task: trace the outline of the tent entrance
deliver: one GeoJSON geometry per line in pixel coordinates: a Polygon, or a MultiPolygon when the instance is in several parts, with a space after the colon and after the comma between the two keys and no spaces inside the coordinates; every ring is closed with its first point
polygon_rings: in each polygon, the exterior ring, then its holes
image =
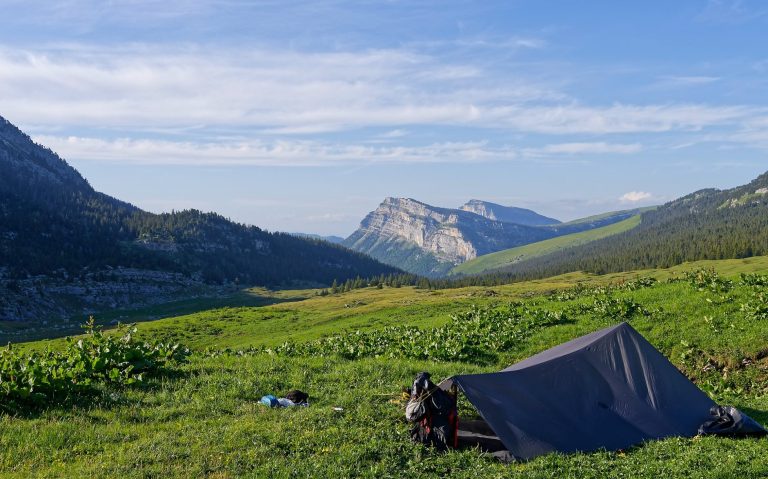
{"type": "Polygon", "coordinates": [[[452,397],[458,411],[461,397],[466,401],[462,408],[473,411],[467,415],[459,415],[456,433],[456,450],[477,449],[484,453],[489,454],[504,462],[511,462],[515,460],[498,435],[479,413],[477,409],[449,377],[437,386],[442,389],[452,397]]]}
{"type": "Polygon", "coordinates": [[[478,449],[483,452],[486,453],[503,462],[512,462],[516,460],[507,449],[499,438],[485,420],[481,419],[460,419],[458,427],[458,438],[457,445],[459,450],[468,449],[478,449]]]}
{"type": "Polygon", "coordinates": [[[506,449],[501,440],[486,422],[482,419],[471,419],[465,420],[460,418],[458,428],[458,448],[463,449],[479,447],[483,452],[497,452],[506,449]]]}

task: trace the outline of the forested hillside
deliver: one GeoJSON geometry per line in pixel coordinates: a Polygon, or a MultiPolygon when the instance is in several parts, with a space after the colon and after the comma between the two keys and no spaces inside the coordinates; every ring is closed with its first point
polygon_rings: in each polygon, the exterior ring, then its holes
{"type": "Polygon", "coordinates": [[[640,226],[629,231],[604,239],[519,263],[497,271],[498,275],[514,279],[541,277],[579,270],[597,273],[614,272],[645,268],[666,267],[693,260],[737,258],[768,254],[768,172],[746,185],[728,190],[707,189],[696,192],[666,204],[655,210],[643,212],[640,226]]]}
{"type": "Polygon", "coordinates": [[[640,215],[635,215],[625,220],[603,227],[557,237],[542,241],[481,256],[457,266],[449,273],[457,275],[479,274],[486,271],[491,271],[517,263],[548,255],[558,251],[588,243],[594,241],[632,229],[640,224],[640,215]]]}
{"type": "Polygon", "coordinates": [[[216,214],[191,210],[166,214],[152,214],[94,190],[80,174],[52,151],[34,143],[30,138],[4,119],[0,118],[0,271],[12,278],[54,273],[69,277],[80,274],[86,269],[122,267],[159,270],[194,275],[208,282],[239,281],[253,284],[274,285],[303,281],[329,284],[334,280],[393,273],[397,270],[348,249],[322,241],[264,231],[257,227],[236,224],[216,214]]]}

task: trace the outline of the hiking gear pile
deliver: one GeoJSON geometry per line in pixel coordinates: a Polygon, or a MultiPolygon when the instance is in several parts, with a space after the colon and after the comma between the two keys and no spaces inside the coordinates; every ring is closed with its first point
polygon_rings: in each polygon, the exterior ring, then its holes
{"type": "Polygon", "coordinates": [[[260,403],[271,408],[278,407],[294,407],[298,406],[305,407],[309,406],[308,398],[309,398],[308,394],[298,390],[293,390],[286,393],[285,397],[278,398],[273,395],[266,395],[261,398],[260,403]]]}

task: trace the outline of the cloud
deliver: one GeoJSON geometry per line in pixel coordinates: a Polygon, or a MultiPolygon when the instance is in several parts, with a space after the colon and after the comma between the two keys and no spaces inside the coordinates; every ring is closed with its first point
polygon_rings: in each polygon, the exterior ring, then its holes
{"type": "Polygon", "coordinates": [[[569,143],[552,144],[539,148],[525,149],[526,153],[532,155],[563,154],[571,155],[580,154],[629,154],[638,152],[642,150],[642,146],[636,143],[630,144],[618,144],[602,142],[573,142],[569,143]]]}
{"type": "Polygon", "coordinates": [[[547,44],[545,40],[539,38],[529,37],[493,38],[474,37],[476,38],[464,38],[453,42],[456,46],[478,48],[517,49],[539,49],[544,48],[547,44]]]}
{"type": "Polygon", "coordinates": [[[382,138],[390,139],[393,138],[398,138],[406,136],[409,134],[408,131],[401,129],[394,129],[396,130],[391,130],[382,134],[377,137],[382,138]]]}
{"type": "Polygon", "coordinates": [[[263,135],[309,135],[374,127],[402,130],[409,126],[452,126],[554,135],[636,133],[695,131],[716,126],[735,127],[766,109],[740,105],[673,104],[653,105],[616,104],[606,105],[585,105],[546,85],[545,81],[488,72],[484,66],[458,63],[404,49],[320,53],[253,49],[228,51],[197,46],[153,47],[140,44],[101,48],[78,45],[61,45],[40,50],[20,50],[0,49],[0,102],[5,116],[23,126],[109,129],[123,132],[124,136],[139,136],[135,132],[175,131],[182,135],[191,127],[197,127],[196,136],[225,131],[257,133],[263,135]]]}
{"type": "Polygon", "coordinates": [[[709,0],[706,7],[696,16],[696,20],[707,23],[726,24],[741,24],[764,17],[768,15],[768,10],[760,0],[709,0]]]}
{"type": "Polygon", "coordinates": [[[666,88],[687,87],[710,84],[720,81],[721,77],[707,76],[660,76],[654,86],[666,88]]]}
{"type": "Polygon", "coordinates": [[[626,193],[619,198],[619,201],[624,202],[634,203],[649,199],[653,196],[651,193],[639,191],[632,191],[626,193]]]}
{"type": "Polygon", "coordinates": [[[489,115],[495,117],[498,124],[522,131],[550,134],[579,134],[646,133],[678,131],[697,131],[710,126],[721,125],[731,126],[739,124],[765,110],[756,107],[740,106],[712,106],[700,104],[654,105],[635,105],[615,104],[608,107],[585,106],[576,104],[565,105],[521,107],[517,106],[495,108],[489,115]]]}
{"type": "Polygon", "coordinates": [[[515,150],[509,147],[493,148],[484,142],[444,142],[421,146],[373,146],[301,140],[244,140],[220,142],[194,142],[145,139],[138,140],[127,138],[110,140],[74,136],[64,137],[46,135],[34,137],[35,141],[52,149],[67,159],[81,161],[98,161],[124,163],[181,165],[232,165],[255,166],[324,166],[357,165],[364,163],[465,163],[514,160],[517,156],[515,150]]]}

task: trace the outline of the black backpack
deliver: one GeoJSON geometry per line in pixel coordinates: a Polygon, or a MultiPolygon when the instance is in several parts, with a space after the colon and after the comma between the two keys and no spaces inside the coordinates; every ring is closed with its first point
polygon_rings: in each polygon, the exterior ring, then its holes
{"type": "Polygon", "coordinates": [[[457,446],[458,417],[455,398],[429,381],[429,373],[424,372],[417,375],[412,391],[411,402],[418,401],[417,408],[419,412],[417,421],[410,433],[412,441],[435,447],[440,452],[457,446]]]}

